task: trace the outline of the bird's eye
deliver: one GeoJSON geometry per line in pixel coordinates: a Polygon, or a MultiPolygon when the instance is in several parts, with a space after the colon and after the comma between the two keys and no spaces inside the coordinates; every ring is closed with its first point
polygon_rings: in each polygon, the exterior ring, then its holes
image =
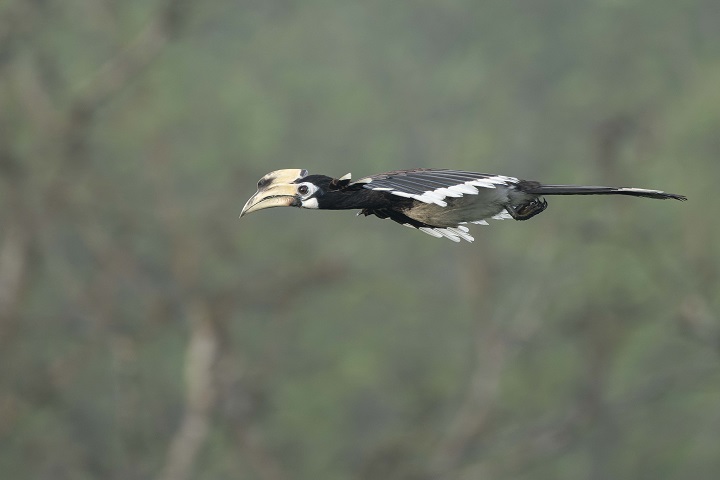
{"type": "Polygon", "coordinates": [[[309,187],[306,185],[300,185],[298,188],[298,193],[302,195],[306,195],[309,191],[309,187]]]}

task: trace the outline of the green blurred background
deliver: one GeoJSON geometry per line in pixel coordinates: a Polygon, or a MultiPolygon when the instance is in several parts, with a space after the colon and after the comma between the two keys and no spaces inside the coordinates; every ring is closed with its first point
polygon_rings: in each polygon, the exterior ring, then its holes
{"type": "Polygon", "coordinates": [[[715,479],[720,469],[720,201],[720,9],[717,0],[487,0],[414,1],[228,0],[7,0],[0,3],[0,475],[4,479],[340,479],[715,479]],[[236,219],[260,176],[274,169],[299,168],[336,176],[414,167],[457,168],[557,183],[605,184],[654,188],[689,195],[688,203],[615,197],[551,198],[549,210],[530,222],[504,221],[474,228],[475,244],[455,244],[352,213],[276,209],[236,219]]]}

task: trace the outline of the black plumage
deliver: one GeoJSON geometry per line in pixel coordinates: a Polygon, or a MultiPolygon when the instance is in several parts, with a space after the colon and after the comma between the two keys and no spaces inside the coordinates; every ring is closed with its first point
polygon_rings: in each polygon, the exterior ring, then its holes
{"type": "Polygon", "coordinates": [[[272,172],[263,177],[258,184],[258,191],[246,204],[241,215],[265,208],[280,206],[296,206],[305,208],[333,210],[360,209],[359,215],[374,215],[382,219],[386,218],[436,237],[445,237],[454,241],[473,240],[465,223],[487,224],[487,219],[512,218],[516,220],[528,220],[548,208],[544,195],[624,195],[660,199],[687,200],[684,196],[661,191],[638,188],[622,188],[598,186],[548,185],[507,176],[446,169],[418,169],[387,172],[352,181],[349,174],[338,179],[323,175],[309,175],[306,170],[292,169],[272,172]]]}

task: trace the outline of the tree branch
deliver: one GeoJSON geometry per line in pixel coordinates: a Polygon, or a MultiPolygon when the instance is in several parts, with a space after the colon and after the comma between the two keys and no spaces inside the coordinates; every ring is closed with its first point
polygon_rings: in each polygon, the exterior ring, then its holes
{"type": "Polygon", "coordinates": [[[109,60],[97,70],[83,87],[74,101],[73,113],[76,117],[81,119],[95,111],[125,87],[161,53],[178,29],[185,0],[167,0],[161,12],[153,18],[139,34],[131,41],[114,57],[109,60]]]}
{"type": "Polygon", "coordinates": [[[495,327],[479,328],[476,334],[476,367],[469,381],[469,389],[463,402],[450,424],[443,440],[439,443],[429,461],[429,470],[433,476],[444,477],[445,473],[455,468],[463,455],[476,437],[481,434],[489,414],[494,405],[498,390],[500,378],[503,370],[507,353],[507,344],[495,327]]]}

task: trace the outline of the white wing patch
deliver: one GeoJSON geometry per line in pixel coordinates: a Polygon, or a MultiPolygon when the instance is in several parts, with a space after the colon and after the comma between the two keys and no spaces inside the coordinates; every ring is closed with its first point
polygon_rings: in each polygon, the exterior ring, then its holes
{"type": "MultiPolygon", "coordinates": [[[[491,217],[492,219],[499,220],[510,219],[514,218],[506,211],[504,211],[491,217]]],[[[475,223],[480,223],[478,222],[472,222],[475,223]]],[[[484,223],[487,224],[487,222],[484,223]]]]}
{"type": "MultiPolygon", "coordinates": [[[[459,242],[463,240],[470,242],[474,242],[474,237],[469,232],[469,228],[463,225],[468,223],[480,225],[489,225],[488,221],[484,219],[466,222],[461,222],[458,226],[454,227],[441,228],[439,227],[421,227],[417,229],[436,238],[447,238],[455,242],[459,242]]],[[[506,211],[503,212],[490,217],[497,220],[512,219],[512,216],[506,211]]],[[[412,225],[405,222],[404,226],[412,228],[417,228],[412,225]]]]}
{"type": "Polygon", "coordinates": [[[392,194],[402,197],[411,198],[428,204],[433,203],[438,205],[442,207],[446,207],[448,203],[443,200],[445,197],[440,195],[433,192],[426,192],[422,194],[415,194],[407,192],[396,190],[389,188],[384,188],[372,188],[372,190],[376,190],[387,191],[392,194]]]}
{"type": "Polygon", "coordinates": [[[507,186],[517,184],[518,178],[499,175],[489,175],[463,171],[441,170],[423,170],[419,171],[410,171],[392,172],[372,177],[366,177],[352,183],[363,184],[365,188],[377,191],[386,191],[397,196],[414,199],[427,204],[435,204],[441,207],[447,207],[445,199],[449,197],[458,198],[467,195],[477,195],[479,192],[478,188],[495,188],[499,185],[507,186]]]}
{"type": "MultiPolygon", "coordinates": [[[[431,236],[438,238],[447,238],[457,243],[463,240],[470,242],[474,242],[474,237],[468,233],[469,229],[466,227],[460,225],[456,227],[441,228],[429,227],[421,227],[417,229],[431,236]]],[[[407,227],[416,228],[409,224],[402,224],[407,227]]]]}

